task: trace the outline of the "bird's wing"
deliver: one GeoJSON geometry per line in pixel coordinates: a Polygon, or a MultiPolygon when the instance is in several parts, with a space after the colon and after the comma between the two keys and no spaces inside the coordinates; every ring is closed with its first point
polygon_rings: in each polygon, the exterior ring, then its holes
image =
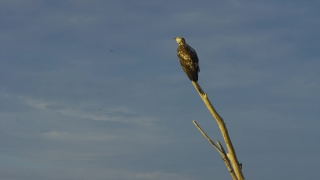
{"type": "Polygon", "coordinates": [[[198,66],[199,62],[196,51],[194,49],[187,45],[182,45],[178,47],[177,51],[179,60],[180,58],[180,63],[184,63],[183,64],[193,68],[195,72],[200,72],[199,65],[198,66]]]}
{"type": "Polygon", "coordinates": [[[190,53],[191,59],[193,63],[196,68],[196,71],[199,72],[200,72],[199,64],[199,60],[196,52],[192,47],[187,44],[186,45],[189,52],[188,53],[189,55],[190,53]]]}

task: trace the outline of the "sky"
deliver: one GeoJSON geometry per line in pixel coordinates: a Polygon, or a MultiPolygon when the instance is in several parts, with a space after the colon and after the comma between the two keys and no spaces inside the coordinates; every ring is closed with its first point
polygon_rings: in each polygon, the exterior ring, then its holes
{"type": "Polygon", "coordinates": [[[197,51],[200,66],[199,83],[225,122],[246,179],[272,180],[312,180],[320,177],[320,91],[320,21],[319,0],[304,1],[292,0],[275,1],[223,0],[184,1],[154,0],[126,1],[122,0],[28,0],[0,0],[0,179],[4,180],[185,180],[212,179],[227,180],[231,178],[220,156],[193,125],[192,120],[196,120],[213,141],[218,140],[224,144],[219,128],[180,66],[176,53],[177,44],[173,38],[180,35],[197,51]]]}

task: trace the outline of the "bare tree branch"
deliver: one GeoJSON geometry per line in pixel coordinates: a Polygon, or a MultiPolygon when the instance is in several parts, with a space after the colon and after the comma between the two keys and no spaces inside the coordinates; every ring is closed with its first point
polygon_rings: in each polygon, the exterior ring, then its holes
{"type": "Polygon", "coordinates": [[[193,122],[194,124],[197,128],[202,134],[209,142],[218,152],[222,156],[222,160],[223,160],[227,168],[230,173],[230,174],[233,179],[233,180],[237,180],[237,178],[234,171],[233,170],[231,166],[230,161],[226,154],[226,153],[220,143],[218,144],[220,147],[220,148],[214,144],[214,143],[210,138],[202,129],[197,123],[194,119],[193,122]]]}
{"type": "MultiPolygon", "coordinates": [[[[241,170],[241,168],[242,168],[237,159],[236,153],[233,146],[226,127],[224,121],[216,111],[209,100],[206,93],[205,93],[197,82],[193,81],[191,81],[194,86],[199,94],[201,98],[204,102],[209,111],[215,119],[217,123],[222,134],[224,140],[226,144],[228,151],[227,155],[230,160],[234,171],[236,175],[238,180],[243,180],[245,179],[241,170]]],[[[221,148],[222,147],[220,143],[219,142],[221,148]]]]}

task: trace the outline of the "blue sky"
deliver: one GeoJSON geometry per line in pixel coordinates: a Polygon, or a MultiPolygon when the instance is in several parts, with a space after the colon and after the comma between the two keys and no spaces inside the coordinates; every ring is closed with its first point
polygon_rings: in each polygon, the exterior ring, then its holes
{"type": "Polygon", "coordinates": [[[27,1],[13,0],[1,0],[0,54],[0,180],[79,180],[83,179],[104,180],[177,180],[216,179],[225,180],[231,179],[219,154],[215,151],[193,125],[191,120],[196,120],[213,140],[222,140],[221,133],[189,80],[180,67],[176,54],[177,45],[173,38],[181,35],[197,51],[200,63],[199,83],[226,123],[246,179],[273,180],[318,179],[320,166],[320,100],[320,34],[320,14],[318,1],[249,1],[245,0],[209,1],[146,1],[105,1],[31,0],[27,1]]]}

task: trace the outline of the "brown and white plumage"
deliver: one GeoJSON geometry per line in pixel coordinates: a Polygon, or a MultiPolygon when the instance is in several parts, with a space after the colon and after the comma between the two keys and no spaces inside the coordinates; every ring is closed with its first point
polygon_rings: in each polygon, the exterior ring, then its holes
{"type": "Polygon", "coordinates": [[[183,70],[191,81],[193,81],[197,82],[198,80],[198,73],[200,72],[199,63],[198,57],[196,51],[186,43],[184,38],[180,37],[175,37],[177,38],[174,38],[178,44],[177,53],[177,55],[180,61],[181,66],[183,70]]]}

